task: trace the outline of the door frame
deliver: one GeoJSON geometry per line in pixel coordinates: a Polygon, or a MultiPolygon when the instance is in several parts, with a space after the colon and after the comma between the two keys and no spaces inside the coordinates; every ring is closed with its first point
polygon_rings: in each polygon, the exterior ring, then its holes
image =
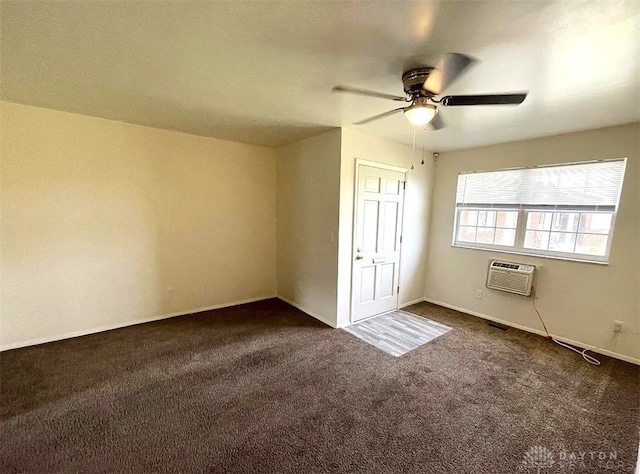
{"type": "MultiPolygon", "coordinates": [[[[354,308],[355,310],[354,299],[355,295],[354,288],[354,280],[353,263],[355,260],[355,247],[358,204],[358,197],[359,169],[361,165],[386,170],[401,172],[405,176],[404,181],[407,182],[409,169],[404,167],[364,159],[356,158],[355,163],[353,202],[351,245],[350,278],[350,298],[349,325],[354,325],[354,308]]],[[[402,258],[402,241],[399,248],[398,267],[398,287],[400,284],[402,266],[401,262],[402,258]]],[[[402,219],[401,230],[401,235],[403,237],[406,191],[406,186],[405,184],[401,215],[402,219]]],[[[368,318],[361,319],[357,322],[365,321],[378,315],[374,315],[368,318]]],[[[396,310],[400,307],[399,293],[398,295],[396,310]]]]}

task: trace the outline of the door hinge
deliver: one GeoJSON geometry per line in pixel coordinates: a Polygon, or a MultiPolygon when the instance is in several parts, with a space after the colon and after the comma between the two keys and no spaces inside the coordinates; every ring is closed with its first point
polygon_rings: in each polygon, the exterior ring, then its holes
{"type": "Polygon", "coordinates": [[[401,237],[400,235],[400,243],[402,243],[403,239],[402,235],[401,237]]]}
{"type": "Polygon", "coordinates": [[[408,182],[404,181],[403,184],[403,190],[406,190],[406,183],[408,182]]]}
{"type": "Polygon", "coordinates": [[[399,293],[400,287],[398,285],[397,290],[398,295],[399,293]]]}

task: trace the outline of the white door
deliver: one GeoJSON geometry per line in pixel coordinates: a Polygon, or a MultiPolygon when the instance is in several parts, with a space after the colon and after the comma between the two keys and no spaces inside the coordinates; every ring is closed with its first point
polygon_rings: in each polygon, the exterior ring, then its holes
{"type": "Polygon", "coordinates": [[[404,200],[405,173],[362,165],[359,164],[356,202],[353,273],[353,322],[361,319],[398,308],[398,285],[403,204],[404,200]]]}

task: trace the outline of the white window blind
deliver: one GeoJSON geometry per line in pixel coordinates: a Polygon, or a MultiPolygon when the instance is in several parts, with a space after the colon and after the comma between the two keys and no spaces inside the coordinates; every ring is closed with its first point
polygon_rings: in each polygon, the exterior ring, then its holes
{"type": "Polygon", "coordinates": [[[479,205],[501,207],[521,206],[532,207],[552,206],[556,208],[569,207],[588,207],[600,210],[615,210],[618,203],[626,164],[626,159],[612,160],[495,171],[462,173],[458,178],[456,205],[460,207],[471,207],[479,205]]]}

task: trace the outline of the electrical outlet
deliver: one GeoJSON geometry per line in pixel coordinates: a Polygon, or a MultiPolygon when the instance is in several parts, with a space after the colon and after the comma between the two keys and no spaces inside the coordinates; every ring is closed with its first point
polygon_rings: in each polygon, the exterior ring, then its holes
{"type": "Polygon", "coordinates": [[[614,332],[618,333],[622,331],[623,324],[625,324],[621,321],[615,320],[613,322],[613,332],[614,332]]]}
{"type": "Polygon", "coordinates": [[[481,300],[483,296],[483,290],[476,290],[475,298],[481,300]]]}

